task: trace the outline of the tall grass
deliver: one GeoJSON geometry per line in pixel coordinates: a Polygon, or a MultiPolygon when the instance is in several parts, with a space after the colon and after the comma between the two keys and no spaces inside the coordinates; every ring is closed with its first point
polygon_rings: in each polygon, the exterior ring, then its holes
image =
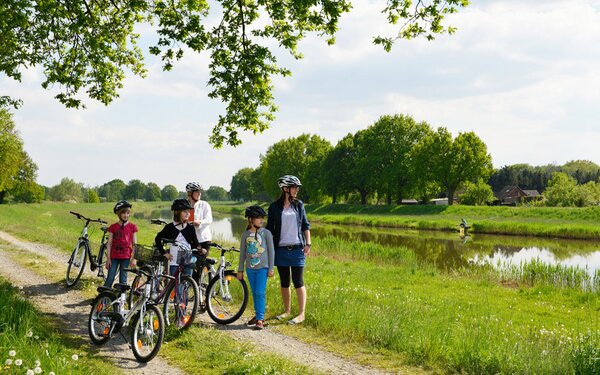
{"type": "Polygon", "coordinates": [[[56,374],[73,374],[112,373],[119,372],[115,368],[101,360],[87,354],[87,347],[79,340],[67,339],[59,334],[47,320],[27,301],[25,296],[12,286],[5,280],[0,278],[0,373],[13,374],[24,374],[29,369],[34,370],[37,366],[45,374],[52,372],[56,374]]]}

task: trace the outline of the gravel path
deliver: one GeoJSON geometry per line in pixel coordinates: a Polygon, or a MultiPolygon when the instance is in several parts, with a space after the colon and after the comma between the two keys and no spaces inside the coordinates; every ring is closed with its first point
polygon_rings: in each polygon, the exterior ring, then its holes
{"type": "MultiPolygon", "coordinates": [[[[206,313],[197,317],[203,324],[209,325],[228,333],[237,340],[249,342],[295,361],[312,367],[319,371],[335,374],[383,374],[379,370],[354,363],[324,350],[317,345],[307,344],[291,337],[272,331],[268,327],[262,331],[255,331],[246,327],[244,321],[225,326],[215,325],[206,313]]],[[[87,317],[89,313],[89,301],[76,291],[66,290],[63,284],[51,283],[34,273],[13,262],[4,254],[7,250],[0,248],[0,255],[6,261],[0,262],[0,273],[7,277],[17,286],[23,286],[25,292],[32,297],[33,301],[41,310],[66,322],[65,327],[73,327],[69,332],[87,338],[87,317]]],[[[111,359],[118,366],[133,373],[150,374],[177,374],[181,371],[171,367],[158,357],[146,365],[138,364],[122,338],[115,337],[106,346],[99,349],[99,354],[111,359]]],[[[0,231],[0,239],[10,243],[16,248],[38,254],[59,265],[66,264],[68,256],[51,246],[23,241],[7,233],[0,231]]],[[[64,267],[58,267],[63,273],[64,267]]]]}

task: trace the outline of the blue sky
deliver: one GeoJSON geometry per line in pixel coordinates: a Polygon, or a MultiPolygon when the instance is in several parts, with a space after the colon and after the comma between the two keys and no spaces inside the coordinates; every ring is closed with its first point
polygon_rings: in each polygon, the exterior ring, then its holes
{"type": "MultiPolygon", "coordinates": [[[[336,45],[330,46],[316,36],[310,36],[299,45],[305,59],[297,61],[280,51],[279,62],[293,71],[292,77],[275,79],[275,99],[280,108],[272,128],[259,135],[243,134],[243,146],[213,150],[208,142],[211,129],[224,106],[207,97],[207,55],[187,54],[171,72],[161,72],[160,61],[149,55],[146,60],[149,73],[146,79],[128,75],[120,97],[108,107],[87,100],[87,110],[66,109],[53,99],[54,92],[41,89],[41,69],[28,69],[21,84],[0,76],[0,91],[24,99],[24,104],[14,116],[27,150],[39,167],[39,183],[52,186],[67,176],[92,187],[118,177],[126,181],[136,178],[161,185],[173,184],[182,190],[188,181],[197,180],[205,186],[218,185],[228,189],[232,175],[241,168],[258,166],[260,154],[277,141],[307,132],[320,135],[334,144],[344,135],[367,127],[383,114],[405,113],[434,126],[445,126],[455,135],[463,131],[475,131],[487,145],[496,167],[516,163],[545,164],[586,158],[600,164],[600,110],[600,1],[569,0],[523,1],[474,1],[472,5],[446,21],[459,29],[454,36],[441,36],[431,43],[424,40],[399,41],[390,54],[371,43],[374,36],[394,32],[380,12],[385,1],[354,1],[354,9],[342,19],[336,45]]],[[[142,44],[152,43],[153,34],[142,26],[142,44]]]]}

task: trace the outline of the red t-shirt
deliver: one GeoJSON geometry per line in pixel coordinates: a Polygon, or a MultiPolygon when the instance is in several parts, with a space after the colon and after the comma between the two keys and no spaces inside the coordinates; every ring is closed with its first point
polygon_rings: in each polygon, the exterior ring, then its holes
{"type": "Polygon", "coordinates": [[[133,244],[133,239],[134,235],[138,230],[137,226],[132,223],[128,223],[122,228],[120,223],[115,223],[108,228],[108,232],[112,233],[113,235],[111,246],[111,250],[110,259],[129,259],[131,256],[133,244]]]}

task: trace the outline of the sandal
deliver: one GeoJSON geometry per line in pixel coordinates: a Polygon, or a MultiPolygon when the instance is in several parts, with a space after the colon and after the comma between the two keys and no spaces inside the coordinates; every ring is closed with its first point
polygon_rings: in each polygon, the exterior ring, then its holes
{"type": "Polygon", "coordinates": [[[278,315],[275,317],[277,320],[283,320],[289,316],[291,314],[287,313],[283,313],[278,315]]]}
{"type": "Polygon", "coordinates": [[[256,323],[255,327],[254,325],[254,330],[262,330],[264,327],[264,321],[262,320],[257,320],[256,323]]]}
{"type": "Polygon", "coordinates": [[[252,318],[246,323],[247,325],[248,326],[254,326],[258,323],[257,322],[256,316],[252,318]]]}
{"type": "Polygon", "coordinates": [[[305,320],[299,320],[297,316],[296,318],[289,320],[287,323],[291,325],[296,325],[300,324],[305,320]]]}

